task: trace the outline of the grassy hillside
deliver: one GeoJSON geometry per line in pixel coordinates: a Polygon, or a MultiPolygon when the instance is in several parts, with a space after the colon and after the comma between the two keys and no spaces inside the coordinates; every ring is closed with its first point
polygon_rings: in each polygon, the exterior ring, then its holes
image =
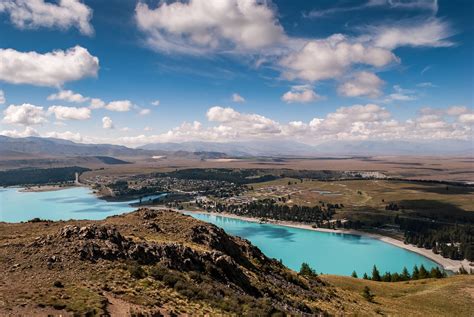
{"type": "Polygon", "coordinates": [[[364,307],[353,312],[358,315],[378,315],[401,316],[474,316],[474,276],[464,275],[453,276],[445,279],[429,279],[405,282],[389,283],[384,283],[348,277],[329,275],[321,276],[322,280],[340,289],[355,294],[362,294],[364,287],[368,286],[374,295],[374,303],[371,303],[369,309],[364,307]]]}

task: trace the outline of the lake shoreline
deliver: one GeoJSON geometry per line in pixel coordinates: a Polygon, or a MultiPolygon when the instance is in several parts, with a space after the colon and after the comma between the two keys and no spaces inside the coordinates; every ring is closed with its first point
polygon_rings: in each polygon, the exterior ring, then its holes
{"type": "MultiPolygon", "coordinates": [[[[273,220],[269,219],[263,222],[256,218],[240,216],[228,213],[221,213],[201,211],[181,210],[173,209],[179,212],[188,213],[195,213],[226,217],[256,223],[266,223],[307,230],[311,230],[319,232],[335,233],[355,235],[372,238],[418,254],[427,258],[441,266],[444,270],[452,272],[458,272],[462,265],[467,270],[471,267],[469,260],[453,260],[434,253],[432,250],[417,247],[413,245],[407,244],[400,240],[379,234],[366,232],[357,230],[339,229],[336,230],[324,228],[314,228],[310,225],[288,221],[273,220]]],[[[160,209],[171,209],[169,208],[157,208],[160,209]]]]}
{"type": "MultiPolygon", "coordinates": [[[[73,188],[76,187],[82,187],[75,184],[72,184],[68,185],[38,185],[27,187],[21,186],[19,191],[22,192],[42,192],[55,191],[73,188]]],[[[12,186],[15,187],[17,186],[12,186]]]]}

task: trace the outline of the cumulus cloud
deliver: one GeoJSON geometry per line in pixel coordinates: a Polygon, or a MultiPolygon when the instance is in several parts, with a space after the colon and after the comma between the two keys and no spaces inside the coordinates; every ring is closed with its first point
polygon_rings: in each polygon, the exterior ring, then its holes
{"type": "Polygon", "coordinates": [[[90,99],[86,97],[85,97],[78,93],[74,93],[73,91],[69,90],[60,90],[59,92],[52,94],[47,97],[47,100],[60,100],[77,103],[82,103],[88,100],[90,99]]]}
{"type": "Polygon", "coordinates": [[[266,134],[270,133],[272,134],[280,130],[279,124],[277,122],[263,116],[256,114],[247,114],[238,112],[229,107],[225,108],[220,106],[216,106],[209,109],[207,113],[207,117],[209,121],[225,124],[217,128],[223,131],[228,130],[227,127],[237,131],[240,129],[247,131],[252,134],[266,134]]]}
{"type": "Polygon", "coordinates": [[[151,102],[151,105],[155,106],[159,106],[160,104],[160,100],[155,100],[151,102]]]}
{"type": "Polygon", "coordinates": [[[0,49],[0,80],[10,83],[17,84],[28,84],[40,86],[61,86],[66,82],[78,80],[83,78],[96,76],[99,68],[99,59],[88,52],[88,50],[80,46],[76,46],[65,51],[59,50],[43,54],[32,51],[30,52],[20,52],[13,49],[0,49]]]}
{"type": "Polygon", "coordinates": [[[55,115],[56,119],[61,120],[86,120],[90,118],[91,116],[91,111],[89,108],[83,107],[73,107],[59,106],[55,105],[48,108],[48,113],[53,114],[55,115]]]}
{"type": "Polygon", "coordinates": [[[396,25],[386,26],[378,26],[370,29],[373,34],[373,42],[375,46],[385,48],[391,50],[402,46],[423,47],[446,47],[451,46],[454,44],[447,39],[452,36],[453,32],[448,23],[436,18],[433,18],[425,21],[415,23],[409,22],[400,23],[396,25]]]}
{"type": "Polygon", "coordinates": [[[112,111],[121,112],[125,112],[129,111],[132,107],[133,106],[131,101],[129,100],[119,100],[115,101],[112,101],[105,105],[105,109],[112,111]]]}
{"type": "Polygon", "coordinates": [[[464,113],[466,114],[461,114],[458,119],[459,122],[464,123],[470,124],[474,124],[474,113],[464,113]]]}
{"type": "Polygon", "coordinates": [[[398,58],[390,51],[385,49],[366,45],[356,42],[352,42],[345,36],[341,34],[335,34],[325,39],[308,41],[301,50],[292,53],[280,60],[279,64],[284,68],[283,73],[284,77],[291,80],[298,79],[313,81],[336,78],[340,77],[351,65],[358,64],[363,64],[378,67],[385,66],[393,62],[397,62],[398,58]]]}
{"type": "Polygon", "coordinates": [[[473,111],[469,109],[465,106],[451,106],[446,110],[446,114],[452,116],[457,116],[469,113],[473,111]]]}
{"type": "Polygon", "coordinates": [[[55,138],[69,140],[75,142],[80,142],[84,141],[84,140],[80,133],[76,133],[69,131],[61,132],[57,132],[53,131],[51,132],[47,132],[41,135],[44,137],[53,138],[55,138]]]}
{"type": "Polygon", "coordinates": [[[99,109],[105,107],[105,102],[102,100],[98,98],[91,98],[89,107],[92,109],[99,109]]]}
{"type": "Polygon", "coordinates": [[[279,23],[274,12],[267,4],[257,0],[192,0],[188,2],[176,2],[172,3],[160,2],[156,8],[150,8],[147,3],[139,2],[135,9],[135,18],[139,28],[145,33],[148,44],[158,50],[168,52],[178,52],[188,54],[200,54],[208,51],[223,50],[255,50],[270,46],[283,40],[285,36],[283,29],[279,23]]]}
{"type": "Polygon", "coordinates": [[[307,103],[317,101],[325,98],[316,93],[311,86],[307,85],[295,85],[297,86],[292,86],[290,91],[287,92],[280,98],[287,103],[307,103]]]}
{"type": "Polygon", "coordinates": [[[42,27],[49,28],[56,28],[64,30],[74,27],[78,29],[82,34],[89,35],[93,35],[93,28],[90,23],[92,16],[92,9],[78,0],[59,0],[57,4],[43,1],[45,0],[3,0],[0,3],[0,12],[6,12],[10,17],[11,23],[20,29],[34,29],[42,27]]]}
{"type": "Polygon", "coordinates": [[[34,128],[30,127],[25,127],[25,130],[21,131],[15,130],[6,130],[0,131],[0,135],[9,136],[7,137],[21,138],[25,137],[38,136],[39,134],[34,128]]]}
{"type": "Polygon", "coordinates": [[[245,98],[244,98],[240,95],[237,93],[233,93],[232,96],[232,101],[238,103],[243,103],[245,102],[245,98]]]}
{"type": "Polygon", "coordinates": [[[3,122],[11,124],[19,124],[27,126],[41,124],[47,122],[46,116],[46,112],[44,111],[43,107],[37,106],[30,104],[26,103],[21,105],[11,105],[6,108],[3,112],[4,116],[3,122]]]}
{"type": "Polygon", "coordinates": [[[353,97],[366,96],[373,98],[380,96],[382,93],[381,88],[384,83],[378,76],[372,73],[363,71],[364,72],[359,72],[353,75],[351,79],[341,84],[338,88],[339,94],[349,97],[353,97]]]}
{"type": "Polygon", "coordinates": [[[149,109],[140,109],[138,113],[140,114],[138,115],[147,115],[151,113],[151,110],[149,109]]]}
{"type": "Polygon", "coordinates": [[[102,118],[102,125],[104,129],[113,129],[114,127],[114,125],[112,119],[109,117],[106,116],[102,118]]]}
{"type": "Polygon", "coordinates": [[[455,122],[449,122],[442,115],[422,114],[416,118],[403,121],[395,120],[387,109],[375,104],[366,104],[339,108],[323,117],[312,118],[307,121],[293,121],[286,123],[281,123],[261,115],[249,113],[242,113],[230,108],[216,106],[209,109],[207,113],[207,119],[215,125],[205,126],[197,121],[184,123],[162,134],[129,136],[117,139],[118,143],[133,145],[157,142],[209,141],[220,141],[270,139],[279,139],[296,140],[310,144],[315,144],[331,140],[368,140],[372,139],[385,140],[426,140],[449,139],[467,139],[472,137],[472,115],[463,117],[455,122]]]}
{"type": "Polygon", "coordinates": [[[0,90],[0,104],[4,104],[6,102],[5,95],[3,90],[0,90]]]}

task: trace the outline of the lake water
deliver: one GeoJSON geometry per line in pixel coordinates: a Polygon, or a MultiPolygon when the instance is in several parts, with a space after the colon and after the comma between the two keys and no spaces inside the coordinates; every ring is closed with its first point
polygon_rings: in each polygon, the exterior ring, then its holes
{"type": "Polygon", "coordinates": [[[298,270],[303,262],[307,263],[318,272],[342,275],[350,275],[354,269],[360,277],[366,272],[370,276],[374,263],[378,268],[380,272],[401,272],[405,265],[411,271],[414,265],[424,265],[428,270],[438,265],[434,262],[415,253],[372,238],[349,234],[320,232],[311,230],[294,228],[270,224],[263,224],[220,216],[205,214],[188,213],[193,217],[216,225],[222,228],[228,233],[248,239],[262,250],[267,256],[279,259],[288,267],[294,270],[298,270]]]}
{"type": "Polygon", "coordinates": [[[131,202],[107,202],[96,197],[89,188],[81,187],[74,187],[72,188],[54,191],[36,192],[21,192],[19,188],[0,188],[0,221],[13,222],[27,221],[34,218],[38,218],[50,220],[60,220],[79,219],[100,220],[112,215],[116,215],[131,211],[136,209],[128,205],[131,202]]]}
{"type": "MultiPolygon", "coordinates": [[[[338,233],[326,233],[269,224],[262,224],[218,216],[203,214],[192,214],[193,217],[212,223],[222,228],[230,234],[239,236],[247,239],[260,248],[267,256],[282,260],[285,265],[297,271],[302,262],[306,262],[319,272],[343,275],[350,275],[354,269],[361,277],[365,271],[370,274],[372,266],[376,264],[380,271],[400,272],[405,265],[410,271],[413,266],[423,264],[427,269],[436,266],[434,262],[417,254],[371,238],[338,233]]],[[[18,188],[0,188],[0,221],[9,222],[16,222],[25,221],[35,218],[54,220],[85,219],[97,220],[135,210],[126,202],[109,202],[99,199],[87,188],[77,187],[58,191],[40,192],[20,192],[18,188]]]]}

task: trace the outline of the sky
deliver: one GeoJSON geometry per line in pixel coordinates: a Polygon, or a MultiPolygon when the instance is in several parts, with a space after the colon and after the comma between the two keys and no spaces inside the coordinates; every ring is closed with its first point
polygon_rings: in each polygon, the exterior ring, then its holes
{"type": "Polygon", "coordinates": [[[303,1],[209,0],[169,1],[148,0],[0,0],[0,134],[13,137],[39,136],[61,138],[84,143],[107,143],[137,146],[155,142],[285,140],[314,144],[336,140],[401,140],[433,142],[449,139],[472,140],[474,119],[473,84],[474,38],[473,33],[474,2],[467,0],[339,0],[303,1]]]}

